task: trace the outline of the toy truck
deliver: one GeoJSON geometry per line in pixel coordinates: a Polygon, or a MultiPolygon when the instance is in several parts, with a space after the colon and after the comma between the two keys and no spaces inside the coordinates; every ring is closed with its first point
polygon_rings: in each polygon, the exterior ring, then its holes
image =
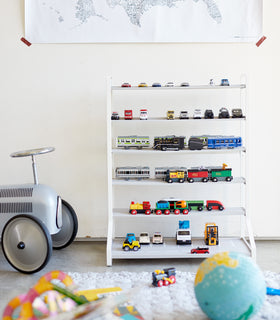
{"type": "Polygon", "coordinates": [[[132,215],[136,215],[138,213],[149,215],[151,214],[151,205],[149,201],[143,201],[143,204],[137,203],[136,204],[132,201],[130,205],[130,209],[129,211],[132,215]]]}
{"type": "Polygon", "coordinates": [[[185,181],[185,171],[181,170],[172,170],[168,169],[166,173],[165,181],[167,181],[169,183],[177,182],[182,183],[185,181]]]}
{"type": "Polygon", "coordinates": [[[176,242],[178,245],[181,244],[191,244],[191,234],[190,225],[188,220],[183,220],[185,221],[179,221],[179,229],[177,229],[176,234],[176,242]]]}
{"type": "Polygon", "coordinates": [[[206,223],[205,226],[205,244],[208,245],[217,245],[219,244],[218,227],[215,223],[206,223]]]}
{"type": "Polygon", "coordinates": [[[176,281],[176,276],[175,278],[176,273],[176,269],[174,268],[165,268],[167,269],[159,270],[155,270],[152,274],[152,284],[157,287],[168,286],[175,283],[176,281]]]}

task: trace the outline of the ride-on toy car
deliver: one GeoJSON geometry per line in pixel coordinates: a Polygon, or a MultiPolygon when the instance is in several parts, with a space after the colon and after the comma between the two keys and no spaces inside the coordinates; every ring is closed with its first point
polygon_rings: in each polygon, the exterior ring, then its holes
{"type": "Polygon", "coordinates": [[[78,222],[76,214],[73,208],[65,201],[50,187],[46,185],[39,184],[38,180],[35,156],[54,151],[53,147],[28,150],[12,153],[10,157],[22,157],[31,156],[32,162],[34,184],[29,184],[0,186],[0,202],[1,222],[0,226],[2,250],[8,262],[18,271],[29,274],[41,270],[48,262],[52,253],[52,249],[61,249],[71,244],[77,234],[78,222]]]}

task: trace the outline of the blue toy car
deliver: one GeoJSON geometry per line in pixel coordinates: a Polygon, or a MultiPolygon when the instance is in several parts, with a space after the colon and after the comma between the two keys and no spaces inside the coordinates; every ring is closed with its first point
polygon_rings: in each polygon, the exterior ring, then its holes
{"type": "Polygon", "coordinates": [[[229,86],[230,84],[229,85],[229,80],[227,79],[221,79],[221,84],[219,85],[224,86],[229,86]]]}
{"type": "Polygon", "coordinates": [[[156,82],[157,83],[153,83],[152,86],[153,87],[161,87],[161,84],[156,82]]]}

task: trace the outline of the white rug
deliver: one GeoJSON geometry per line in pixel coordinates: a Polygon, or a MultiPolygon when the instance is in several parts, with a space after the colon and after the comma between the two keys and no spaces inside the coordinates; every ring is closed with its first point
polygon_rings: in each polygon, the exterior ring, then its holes
{"type": "MultiPolygon", "coordinates": [[[[145,272],[138,273],[124,272],[116,273],[112,272],[102,273],[95,273],[91,272],[85,273],[69,273],[73,280],[78,286],[80,290],[100,288],[120,286],[123,290],[129,290],[133,288],[138,288],[133,292],[133,296],[130,301],[138,310],[146,320],[181,320],[204,320],[208,319],[201,311],[196,301],[193,287],[195,275],[194,273],[184,272],[177,271],[176,278],[176,283],[167,287],[156,288],[151,285],[151,273],[145,272]]],[[[269,320],[280,320],[280,296],[266,296],[265,303],[260,311],[252,320],[266,319],[269,320]]],[[[271,272],[264,272],[267,286],[278,289],[280,288],[280,274],[271,272]]]]}

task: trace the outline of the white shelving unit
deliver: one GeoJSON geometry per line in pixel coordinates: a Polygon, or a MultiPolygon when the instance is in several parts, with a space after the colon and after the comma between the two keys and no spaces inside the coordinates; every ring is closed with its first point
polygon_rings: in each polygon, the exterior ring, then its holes
{"type": "MultiPolygon", "coordinates": [[[[224,251],[238,251],[255,258],[256,252],[254,239],[248,212],[246,189],[246,119],[248,114],[246,108],[246,83],[227,86],[211,85],[197,85],[186,87],[138,87],[134,86],[127,88],[113,85],[110,77],[107,84],[107,156],[108,178],[108,225],[107,248],[107,265],[111,266],[114,259],[185,258],[206,258],[203,254],[191,255],[190,250],[198,246],[205,246],[204,239],[204,228],[206,222],[215,222],[219,227],[219,245],[210,247],[210,255],[224,251]],[[148,148],[139,150],[135,149],[117,149],[115,145],[117,135],[149,135],[153,142],[153,136],[174,134],[188,136],[195,135],[193,131],[201,130],[200,134],[220,134],[224,132],[231,132],[224,135],[232,135],[231,128],[243,138],[243,147],[231,149],[199,150],[159,151],[148,148]],[[230,182],[216,182],[174,183],[170,184],[154,178],[143,180],[125,180],[115,179],[115,167],[120,166],[144,166],[148,165],[152,167],[163,166],[175,166],[179,165],[187,167],[204,165],[222,165],[224,157],[229,162],[234,161],[232,166],[234,179],[230,182]],[[244,118],[210,119],[167,120],[164,116],[167,110],[173,109],[150,105],[142,106],[143,101],[142,94],[148,102],[151,95],[151,104],[156,104],[155,101],[162,96],[176,98],[176,102],[182,99],[184,103],[191,104],[189,97],[199,103],[197,96],[201,97],[203,91],[207,102],[207,96],[219,97],[217,101],[223,101],[219,96],[226,95],[226,103],[230,102],[231,92],[235,92],[237,104],[231,107],[241,107],[245,116],[244,118]],[[224,211],[192,211],[187,215],[158,215],[152,214],[147,216],[143,214],[131,215],[129,211],[130,202],[150,201],[153,208],[156,201],[164,198],[167,194],[171,195],[181,199],[196,200],[208,200],[213,199],[222,201],[226,208],[224,211]],[[127,232],[133,232],[138,236],[142,231],[147,231],[151,234],[156,231],[162,231],[164,238],[164,245],[142,245],[140,250],[136,252],[132,251],[126,252],[122,250],[122,243],[127,232]],[[189,220],[192,232],[192,245],[176,245],[175,235],[179,220],[189,220]],[[134,109],[133,120],[111,120],[112,111],[119,111],[120,117],[125,109],[134,109]],[[147,121],[139,120],[137,112],[141,108],[147,108],[149,112],[154,111],[147,121]],[[128,102],[125,100],[129,96],[128,102]]],[[[180,103],[179,110],[189,110],[180,103]]],[[[212,109],[211,105],[202,109],[212,109]]],[[[226,106],[220,103],[219,107],[226,106]]]]}

